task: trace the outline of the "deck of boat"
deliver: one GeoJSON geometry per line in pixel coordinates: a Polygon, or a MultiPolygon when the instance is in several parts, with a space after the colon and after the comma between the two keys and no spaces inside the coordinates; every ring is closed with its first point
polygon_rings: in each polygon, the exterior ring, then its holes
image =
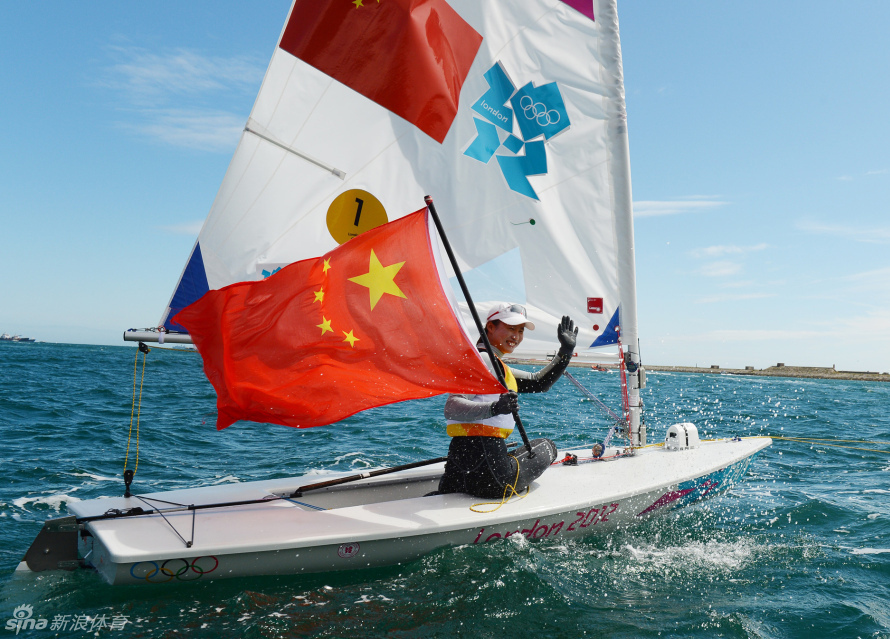
{"type": "MultiPolygon", "coordinates": [[[[443,469],[441,464],[315,491],[295,500],[277,499],[267,502],[194,511],[183,510],[167,513],[89,522],[88,529],[105,550],[109,561],[120,564],[207,555],[217,556],[304,548],[473,530],[484,527],[491,531],[518,521],[555,519],[595,504],[621,504],[613,518],[639,517],[656,500],[682,483],[711,475],[749,458],[772,442],[769,437],[704,442],[697,448],[675,452],[656,447],[641,448],[634,456],[569,466],[556,464],[534,483],[525,499],[514,499],[492,513],[480,513],[469,508],[483,500],[462,494],[423,496],[435,490],[443,469]],[[194,539],[190,548],[182,541],[194,539]]],[[[254,500],[286,495],[318,476],[231,484],[150,494],[129,498],[119,497],[71,503],[70,512],[80,518],[98,516],[112,509],[173,507],[170,502],[187,505],[254,500]]],[[[567,452],[589,457],[589,451],[560,451],[560,459],[567,452]]]]}

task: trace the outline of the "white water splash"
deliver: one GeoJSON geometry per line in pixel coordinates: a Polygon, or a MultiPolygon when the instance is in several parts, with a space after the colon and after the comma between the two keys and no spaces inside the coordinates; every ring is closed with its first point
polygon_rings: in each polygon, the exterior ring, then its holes
{"type": "Polygon", "coordinates": [[[872,520],[878,518],[880,515],[880,513],[872,513],[867,516],[868,519],[872,520]]]}
{"type": "Polygon", "coordinates": [[[55,495],[36,497],[23,497],[13,500],[13,505],[26,511],[29,504],[36,504],[47,505],[59,513],[62,505],[82,501],[79,499],[66,494],[57,494],[55,495]]]}
{"type": "Polygon", "coordinates": [[[868,555],[879,554],[890,553],[890,549],[864,548],[860,549],[853,549],[850,554],[859,555],[868,555]]]}
{"type": "Polygon", "coordinates": [[[73,476],[78,477],[87,477],[96,481],[120,481],[120,478],[112,477],[107,477],[99,475],[88,473],[72,473],[73,476]]]}
{"type": "Polygon", "coordinates": [[[306,471],[303,475],[307,476],[314,475],[331,475],[336,473],[340,471],[328,470],[330,469],[313,468],[315,469],[310,469],[306,471]]]}
{"type": "Polygon", "coordinates": [[[686,545],[663,548],[636,548],[628,543],[624,547],[635,561],[660,567],[675,567],[684,566],[695,569],[711,569],[733,571],[739,570],[752,561],[754,553],[754,543],[746,538],[737,541],[729,542],[710,541],[706,542],[692,542],[686,545]]]}
{"type": "Polygon", "coordinates": [[[379,601],[390,602],[394,600],[388,598],[383,595],[376,595],[362,594],[360,598],[353,603],[357,604],[361,604],[370,603],[375,601],[379,601]]]}

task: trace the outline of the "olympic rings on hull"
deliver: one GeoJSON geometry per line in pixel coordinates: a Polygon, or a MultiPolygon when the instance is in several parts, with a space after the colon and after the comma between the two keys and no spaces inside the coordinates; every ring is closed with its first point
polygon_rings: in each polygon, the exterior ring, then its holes
{"type": "Polygon", "coordinates": [[[206,574],[214,572],[219,567],[219,560],[214,556],[200,556],[191,560],[183,558],[169,559],[160,564],[155,561],[145,561],[134,564],[130,569],[131,576],[135,579],[143,579],[150,583],[165,583],[173,580],[182,581],[194,581],[206,574]],[[211,559],[213,563],[212,567],[207,568],[211,559]],[[199,563],[202,559],[207,561],[199,563]]]}
{"type": "Polygon", "coordinates": [[[520,105],[526,118],[530,120],[535,120],[539,126],[549,126],[557,124],[560,120],[560,116],[559,112],[553,109],[547,110],[546,104],[539,102],[536,104],[530,96],[526,95],[520,99],[520,105]],[[555,114],[555,120],[551,114],[555,114]]]}

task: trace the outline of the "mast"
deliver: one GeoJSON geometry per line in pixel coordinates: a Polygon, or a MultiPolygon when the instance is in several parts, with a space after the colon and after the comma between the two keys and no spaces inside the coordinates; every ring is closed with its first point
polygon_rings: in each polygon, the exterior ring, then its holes
{"type": "Polygon", "coordinates": [[[607,73],[603,83],[609,98],[605,102],[607,111],[607,132],[612,159],[611,166],[611,179],[613,206],[617,244],[620,340],[624,351],[627,376],[629,407],[629,424],[633,447],[646,445],[646,431],[642,419],[640,355],[637,315],[634,239],[629,147],[622,61],[616,0],[602,0],[596,4],[596,20],[600,25],[603,35],[600,53],[607,73]]]}

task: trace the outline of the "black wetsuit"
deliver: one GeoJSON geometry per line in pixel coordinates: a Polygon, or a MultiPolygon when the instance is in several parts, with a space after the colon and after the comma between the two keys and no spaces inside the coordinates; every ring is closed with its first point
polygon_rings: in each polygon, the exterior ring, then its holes
{"type": "MultiPolygon", "coordinates": [[[[530,440],[535,456],[529,457],[527,448],[523,445],[511,452],[507,449],[505,440],[497,437],[467,436],[452,437],[443,477],[439,485],[439,493],[464,492],[478,497],[493,499],[511,495],[507,485],[512,485],[516,492],[523,490],[543,473],[556,458],[557,450],[553,442],[545,438],[530,440]]],[[[555,358],[543,369],[535,373],[514,370],[519,393],[546,392],[559,379],[573,356],[570,350],[560,349],[555,358]]]]}

